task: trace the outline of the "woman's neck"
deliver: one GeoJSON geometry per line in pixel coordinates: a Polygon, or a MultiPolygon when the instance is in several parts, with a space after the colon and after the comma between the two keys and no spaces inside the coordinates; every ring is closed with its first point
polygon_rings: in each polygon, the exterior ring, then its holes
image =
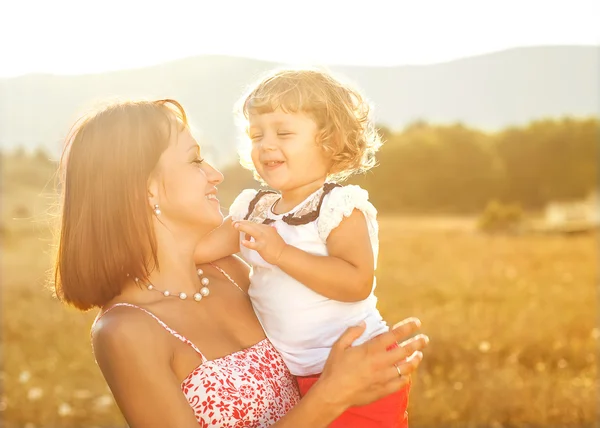
{"type": "Polygon", "coordinates": [[[189,233],[175,234],[164,227],[158,227],[156,233],[158,269],[154,269],[150,274],[148,279],[151,284],[162,290],[168,290],[172,293],[179,293],[183,292],[190,296],[199,291],[200,285],[200,280],[197,273],[193,255],[197,244],[200,239],[200,234],[189,233]]]}

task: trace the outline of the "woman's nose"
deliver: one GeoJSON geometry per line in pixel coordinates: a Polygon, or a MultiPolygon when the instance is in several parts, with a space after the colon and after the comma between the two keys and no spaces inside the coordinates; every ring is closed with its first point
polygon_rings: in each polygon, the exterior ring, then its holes
{"type": "Polygon", "coordinates": [[[224,181],[224,176],[219,170],[215,168],[211,165],[207,163],[206,162],[206,167],[205,172],[208,179],[212,184],[217,185],[224,181]]]}

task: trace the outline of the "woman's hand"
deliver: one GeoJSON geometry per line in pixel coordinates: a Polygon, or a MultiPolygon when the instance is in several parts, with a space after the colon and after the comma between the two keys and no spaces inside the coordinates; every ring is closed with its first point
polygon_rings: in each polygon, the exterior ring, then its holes
{"type": "Polygon", "coordinates": [[[365,325],[356,326],[348,329],[334,345],[321,376],[313,388],[317,387],[322,390],[323,395],[326,399],[335,401],[344,408],[368,404],[399,390],[408,383],[410,376],[417,368],[423,357],[421,352],[427,345],[430,339],[425,335],[421,334],[408,338],[419,330],[421,323],[417,318],[409,318],[395,325],[390,331],[370,340],[363,344],[353,347],[352,343],[364,332],[365,325]]]}
{"type": "Polygon", "coordinates": [[[364,332],[365,324],[349,328],[334,345],[320,378],[296,406],[273,426],[279,428],[295,428],[299,426],[308,426],[316,428],[326,427],[350,407],[368,404],[399,390],[408,383],[410,376],[418,366],[422,359],[422,351],[430,340],[423,334],[407,339],[420,328],[420,320],[413,318],[409,318],[396,325],[388,332],[352,348],[352,344],[364,332]]]}

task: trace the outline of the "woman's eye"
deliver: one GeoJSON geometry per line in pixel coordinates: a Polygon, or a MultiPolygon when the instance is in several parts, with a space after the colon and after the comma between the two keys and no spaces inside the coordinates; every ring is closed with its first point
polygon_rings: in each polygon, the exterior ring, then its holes
{"type": "Polygon", "coordinates": [[[204,160],[204,159],[199,158],[192,160],[192,164],[193,162],[194,164],[199,166],[203,164],[204,160]]]}

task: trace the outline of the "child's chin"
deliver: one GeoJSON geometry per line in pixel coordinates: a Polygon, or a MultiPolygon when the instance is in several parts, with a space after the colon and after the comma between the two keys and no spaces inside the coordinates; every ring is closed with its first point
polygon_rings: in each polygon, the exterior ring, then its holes
{"type": "Polygon", "coordinates": [[[268,177],[262,177],[263,181],[265,182],[267,186],[275,190],[281,190],[284,186],[284,180],[270,178],[268,177]]]}

